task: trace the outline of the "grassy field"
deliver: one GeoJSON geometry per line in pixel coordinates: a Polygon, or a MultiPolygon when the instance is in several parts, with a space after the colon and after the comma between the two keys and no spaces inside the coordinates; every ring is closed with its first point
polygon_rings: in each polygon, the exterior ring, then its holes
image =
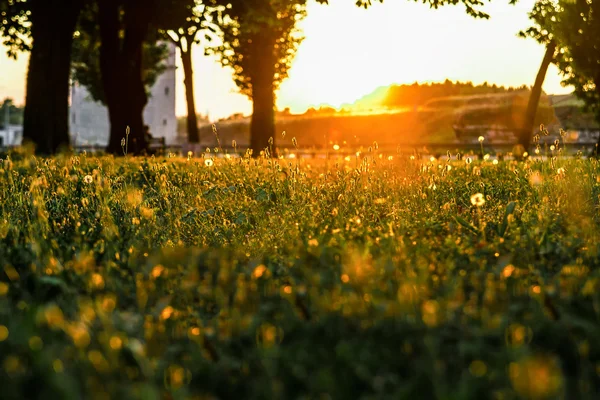
{"type": "Polygon", "coordinates": [[[600,165],[595,159],[550,158],[546,161],[472,161],[467,157],[427,161],[374,152],[332,161],[263,160],[213,158],[214,152],[191,158],[122,159],[60,156],[50,160],[17,153],[0,163],[0,385],[3,399],[598,399],[600,394],[600,165]]]}

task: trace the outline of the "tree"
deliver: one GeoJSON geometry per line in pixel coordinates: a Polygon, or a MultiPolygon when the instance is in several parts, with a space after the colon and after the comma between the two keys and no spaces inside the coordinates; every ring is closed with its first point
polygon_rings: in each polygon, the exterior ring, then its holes
{"type": "Polygon", "coordinates": [[[74,65],[74,77],[88,88],[95,99],[104,103],[108,109],[110,125],[110,133],[107,151],[114,154],[123,154],[122,141],[126,140],[128,151],[134,154],[142,154],[147,146],[144,128],[143,112],[148,100],[148,89],[164,69],[162,62],[167,54],[165,46],[155,44],[160,37],[159,33],[166,25],[173,26],[173,21],[185,21],[194,0],[103,0],[92,4],[87,8],[80,24],[80,37],[75,46],[76,63],[74,65]]]}
{"type": "Polygon", "coordinates": [[[212,50],[219,56],[223,65],[232,67],[234,79],[241,92],[252,100],[253,110],[250,126],[250,147],[254,155],[258,156],[262,150],[273,148],[275,136],[275,92],[280,84],[287,76],[290,65],[301,38],[296,28],[296,22],[306,14],[306,1],[272,0],[260,0],[251,4],[242,0],[233,3],[226,15],[222,16],[219,22],[222,44],[212,50]]]}
{"type": "MultiPolygon", "coordinates": [[[[279,85],[286,77],[297,48],[302,39],[295,24],[306,15],[306,0],[259,0],[251,3],[241,0],[231,0],[230,5],[219,20],[222,45],[211,49],[220,59],[223,65],[232,68],[235,81],[241,93],[246,95],[253,101],[253,110],[250,128],[250,146],[254,156],[258,156],[264,149],[272,149],[275,145],[275,93],[279,85]]],[[[477,8],[485,4],[480,0],[424,0],[432,9],[445,5],[463,3],[468,14],[480,18],[488,18],[490,16],[477,8]]],[[[367,8],[372,5],[373,0],[355,0],[357,6],[367,8]]],[[[320,3],[327,4],[329,0],[316,0],[320,3]]],[[[517,0],[510,0],[511,5],[517,0]]]]}
{"type": "MultiPolygon", "coordinates": [[[[97,23],[97,7],[93,6],[85,10],[78,24],[72,51],[72,79],[88,90],[93,100],[106,105],[101,71],[99,54],[101,46],[99,27],[97,23]]],[[[142,54],[142,80],[148,96],[158,77],[166,70],[165,60],[168,56],[168,49],[165,44],[157,41],[158,36],[155,35],[154,40],[150,39],[143,45],[142,54]]]]}
{"type": "MultiPolygon", "coordinates": [[[[101,65],[100,52],[102,46],[100,28],[98,21],[98,5],[90,4],[84,12],[79,22],[73,47],[73,53],[72,74],[73,80],[85,87],[89,92],[92,99],[103,104],[108,107],[109,105],[106,94],[101,65]]],[[[155,31],[153,36],[151,33],[142,45],[142,69],[140,75],[146,98],[149,96],[151,88],[159,77],[166,69],[164,62],[168,54],[168,47],[163,43],[157,42],[158,35],[155,31]]],[[[121,139],[126,135],[125,126],[122,131],[114,133],[112,153],[122,154],[121,139]]],[[[133,149],[135,144],[132,139],[132,150],[137,153],[142,149],[133,149]]],[[[135,138],[137,143],[138,137],[131,131],[131,138],[135,138]]],[[[125,32],[118,32],[120,36],[125,32]]]]}
{"type": "Polygon", "coordinates": [[[30,58],[27,76],[26,95],[26,102],[24,114],[23,133],[24,140],[34,144],[38,153],[49,154],[57,152],[61,147],[69,145],[68,118],[69,100],[69,82],[71,58],[71,49],[76,23],[86,0],[0,0],[0,13],[1,19],[0,32],[5,38],[5,44],[9,46],[8,55],[16,58],[19,51],[30,51],[30,58]]]}
{"type": "Polygon", "coordinates": [[[204,33],[204,39],[211,40],[209,33],[216,32],[216,27],[211,22],[210,14],[218,9],[216,1],[197,1],[190,5],[189,15],[185,21],[173,21],[175,26],[164,31],[164,36],[175,44],[179,50],[184,72],[184,82],[186,93],[187,115],[187,137],[189,143],[199,143],[200,140],[195,102],[193,76],[192,50],[193,44],[199,44],[204,33]]]}
{"type": "Polygon", "coordinates": [[[541,42],[552,41],[556,43],[555,59],[554,61],[563,76],[562,84],[574,86],[576,96],[583,100],[587,110],[593,112],[598,122],[600,122],[600,24],[598,20],[600,13],[600,5],[597,1],[579,0],[558,1],[554,0],[539,0],[529,15],[534,23],[524,34],[541,42]]]}
{"type": "MultiPolygon", "coordinates": [[[[557,48],[557,44],[553,36],[539,24],[536,24],[524,31],[519,32],[519,36],[525,38],[530,37],[534,39],[545,46],[545,53],[529,97],[527,107],[523,121],[523,124],[518,133],[518,143],[527,151],[531,144],[535,123],[535,119],[537,112],[542,91],[542,87],[550,64],[555,60],[557,48]]],[[[534,6],[533,10],[529,15],[535,21],[535,15],[548,6],[542,1],[538,1],[534,6]]]]}

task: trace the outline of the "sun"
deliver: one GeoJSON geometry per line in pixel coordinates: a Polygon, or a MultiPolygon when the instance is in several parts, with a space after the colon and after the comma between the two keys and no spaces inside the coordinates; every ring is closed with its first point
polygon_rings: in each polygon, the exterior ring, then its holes
{"type": "MultiPolygon", "coordinates": [[[[476,84],[486,81],[509,86],[519,86],[526,82],[532,84],[544,50],[535,42],[517,38],[516,33],[528,25],[527,13],[534,0],[525,0],[514,6],[502,2],[486,4],[486,11],[491,14],[491,20],[478,20],[466,15],[463,6],[449,6],[434,10],[422,4],[402,1],[373,2],[373,6],[366,10],[356,7],[353,1],[341,0],[330,0],[328,6],[309,2],[307,18],[299,23],[305,38],[298,51],[289,73],[289,77],[280,87],[277,106],[281,109],[288,107],[294,112],[302,112],[311,106],[328,105],[338,108],[345,104],[349,104],[380,87],[396,83],[405,84],[451,80],[471,81],[476,84]]],[[[545,89],[556,92],[559,87],[552,70],[545,89]]]]}

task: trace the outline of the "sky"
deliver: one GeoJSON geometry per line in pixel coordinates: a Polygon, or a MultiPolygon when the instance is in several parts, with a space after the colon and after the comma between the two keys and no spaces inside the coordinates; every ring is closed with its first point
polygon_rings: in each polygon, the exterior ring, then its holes
{"type": "MultiPolygon", "coordinates": [[[[379,87],[396,83],[431,82],[442,81],[446,79],[511,86],[532,85],[543,57],[544,48],[532,39],[517,38],[518,31],[529,26],[527,14],[535,0],[520,0],[514,7],[508,4],[509,0],[493,0],[485,5],[484,10],[492,16],[489,20],[480,20],[467,16],[462,5],[448,6],[435,10],[425,5],[405,0],[385,0],[383,4],[376,3],[367,10],[356,7],[353,0],[329,0],[330,5],[321,5],[311,0],[308,7],[308,16],[300,23],[305,39],[300,46],[287,80],[282,84],[278,94],[277,105],[279,109],[289,107],[292,112],[302,112],[313,106],[327,105],[335,107],[350,103],[379,87]]],[[[201,45],[194,48],[195,92],[198,113],[209,114],[212,120],[238,112],[249,114],[252,110],[250,100],[237,92],[230,70],[222,68],[214,58],[205,56],[201,45]]],[[[7,58],[4,52],[0,52],[0,98],[11,97],[20,105],[24,102],[25,80],[28,55],[24,54],[16,61],[7,58]]],[[[569,93],[571,89],[560,86],[561,79],[556,67],[550,66],[544,86],[545,92],[555,94],[569,93]]],[[[182,67],[178,66],[177,115],[185,115],[186,109],[182,67]]]]}

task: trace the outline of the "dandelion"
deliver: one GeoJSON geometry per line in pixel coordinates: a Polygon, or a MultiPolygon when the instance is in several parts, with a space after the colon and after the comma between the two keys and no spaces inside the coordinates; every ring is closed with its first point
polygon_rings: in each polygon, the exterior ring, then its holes
{"type": "Polygon", "coordinates": [[[91,184],[93,181],[93,177],[90,175],[86,175],[84,178],[84,182],[87,184],[91,184]]]}
{"type": "Polygon", "coordinates": [[[543,180],[543,179],[540,173],[539,172],[535,172],[530,176],[529,180],[532,186],[538,186],[542,184],[543,180]]]}
{"type": "Polygon", "coordinates": [[[494,165],[498,165],[498,160],[496,159],[494,159],[492,163],[494,165]]]}
{"type": "Polygon", "coordinates": [[[296,149],[297,147],[297,141],[295,137],[293,137],[292,140],[292,144],[293,144],[296,149]]]}
{"type": "Polygon", "coordinates": [[[188,154],[188,158],[191,158],[193,156],[193,152],[192,151],[188,151],[187,156],[188,154]]]}
{"type": "Polygon", "coordinates": [[[562,176],[564,176],[566,171],[565,168],[562,167],[557,169],[557,175],[562,176]]]}
{"type": "Polygon", "coordinates": [[[484,137],[483,136],[479,136],[478,139],[478,140],[481,144],[484,140],[484,137]]]}
{"type": "Polygon", "coordinates": [[[336,150],[336,151],[340,149],[340,146],[338,144],[334,144],[336,145],[333,145],[333,149],[336,150]]]}
{"type": "Polygon", "coordinates": [[[470,199],[471,202],[473,206],[479,207],[483,206],[485,203],[485,199],[483,194],[481,193],[477,193],[473,195],[472,195],[470,199]]]}
{"type": "Polygon", "coordinates": [[[551,151],[554,151],[555,150],[555,146],[553,145],[551,145],[550,148],[551,151]]]}
{"type": "Polygon", "coordinates": [[[490,156],[489,154],[485,154],[484,157],[484,159],[485,161],[489,160],[490,156]]]}
{"type": "Polygon", "coordinates": [[[472,159],[469,157],[468,156],[465,160],[466,164],[470,164],[472,163],[472,159]]]}
{"type": "Polygon", "coordinates": [[[121,143],[121,147],[125,147],[125,138],[122,138],[121,143]]]}
{"type": "Polygon", "coordinates": [[[207,158],[206,160],[205,158],[205,166],[210,167],[212,167],[214,163],[212,159],[211,158],[207,158]]]}

